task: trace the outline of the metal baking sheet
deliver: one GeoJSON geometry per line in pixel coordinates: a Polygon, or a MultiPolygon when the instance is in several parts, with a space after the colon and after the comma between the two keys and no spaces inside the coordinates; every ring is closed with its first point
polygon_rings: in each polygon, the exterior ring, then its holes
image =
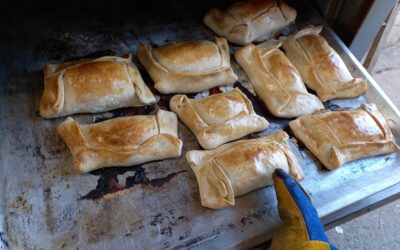
{"type": "MultiPolygon", "coordinates": [[[[213,33],[202,24],[202,16],[216,1],[149,1],[148,7],[132,6],[122,0],[119,5],[110,3],[104,7],[76,9],[66,7],[59,10],[53,6],[22,11],[19,16],[7,17],[7,25],[0,26],[0,33],[8,39],[2,39],[0,49],[0,139],[0,249],[15,248],[38,249],[144,249],[189,248],[215,249],[224,248],[248,248],[268,240],[279,224],[275,194],[272,187],[265,187],[236,199],[236,206],[217,211],[204,208],[200,205],[199,193],[195,177],[183,158],[187,150],[200,148],[195,138],[183,124],[179,123],[179,134],[184,142],[182,157],[130,167],[100,170],[87,174],[80,175],[73,171],[71,164],[71,155],[56,131],[56,127],[64,118],[47,120],[38,117],[38,106],[43,86],[42,64],[60,62],[89,55],[134,53],[139,42],[148,42],[155,46],[174,41],[197,39],[212,39],[213,33]]],[[[326,171],[306,148],[292,144],[292,148],[300,161],[306,177],[302,184],[311,195],[321,217],[329,215],[364,198],[400,182],[399,153],[359,160],[348,164],[334,171],[326,171]]],[[[400,113],[370,76],[360,65],[331,30],[325,28],[322,34],[340,54],[354,75],[367,78],[369,83],[368,93],[364,96],[349,100],[338,100],[324,103],[330,109],[358,107],[361,102],[375,102],[398,139],[399,132],[400,113]]],[[[152,113],[157,107],[167,107],[168,96],[160,96],[160,102],[155,106],[138,109],[125,109],[99,114],[74,115],[74,118],[83,123],[91,123],[118,116],[152,113]]],[[[291,1],[300,14],[296,23],[282,33],[286,34],[308,24],[322,24],[321,18],[306,1],[291,1]]],[[[252,100],[258,113],[267,117],[272,125],[261,134],[269,134],[279,129],[287,129],[287,120],[273,118],[250,92],[246,92],[252,100]]],[[[245,90],[249,85],[244,74],[232,59],[235,72],[241,77],[236,85],[245,90]]],[[[141,69],[145,82],[152,86],[151,78],[141,69]]],[[[222,6],[229,4],[218,2],[222,6]]]]}

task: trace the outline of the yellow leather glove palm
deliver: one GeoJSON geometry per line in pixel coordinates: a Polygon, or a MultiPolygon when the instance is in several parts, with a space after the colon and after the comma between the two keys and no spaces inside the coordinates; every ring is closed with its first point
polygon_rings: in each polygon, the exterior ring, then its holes
{"type": "Polygon", "coordinates": [[[274,185],[278,202],[279,213],[282,223],[281,227],[274,235],[269,250],[330,250],[328,249],[336,250],[337,248],[330,244],[329,240],[325,234],[323,227],[316,210],[313,206],[309,196],[295,179],[280,169],[276,169],[273,175],[274,185]]]}

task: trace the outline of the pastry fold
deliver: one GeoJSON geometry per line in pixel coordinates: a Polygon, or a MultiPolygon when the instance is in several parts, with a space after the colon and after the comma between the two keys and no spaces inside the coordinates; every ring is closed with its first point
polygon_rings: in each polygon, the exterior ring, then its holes
{"type": "Polygon", "coordinates": [[[284,131],[279,131],[271,135],[257,139],[236,141],[212,150],[197,150],[189,151],[186,155],[186,159],[195,174],[199,187],[201,202],[202,206],[214,209],[218,209],[234,205],[236,197],[273,183],[272,178],[272,174],[276,168],[280,168],[287,172],[298,180],[302,180],[304,176],[295,156],[287,144],[288,135],[284,131]]]}
{"type": "Polygon", "coordinates": [[[261,41],[270,38],[278,31],[295,21],[297,13],[295,9],[287,5],[284,1],[268,0],[248,0],[235,3],[231,7],[224,11],[213,7],[206,15],[203,20],[206,25],[218,35],[224,37],[229,41],[235,44],[241,45],[245,45],[254,41],[261,41]]]}
{"type": "Polygon", "coordinates": [[[226,39],[215,37],[215,43],[208,41],[188,41],[168,44],[157,48],[151,48],[141,43],[137,50],[137,56],[140,62],[148,72],[155,84],[155,88],[161,93],[165,94],[176,93],[194,93],[209,89],[218,86],[232,84],[238,79],[230,65],[230,59],[229,48],[226,39]]]}
{"type": "Polygon", "coordinates": [[[318,34],[322,31],[322,26],[312,26],[299,31],[284,39],[283,48],[287,56],[299,71],[303,80],[308,87],[316,92],[319,98],[323,101],[339,98],[351,98],[356,97],[365,93],[367,89],[367,81],[361,78],[354,78],[339,55],[328,43],[323,37],[318,34]]]}
{"type": "Polygon", "coordinates": [[[285,55],[279,48],[283,43],[273,39],[258,45],[250,44],[236,51],[235,56],[236,60],[244,70],[258,95],[272,114],[277,117],[286,118],[291,118],[310,113],[324,108],[323,104],[315,95],[308,93],[306,89],[299,73],[285,55]]]}
{"type": "Polygon", "coordinates": [[[359,109],[347,111],[332,111],[324,113],[312,115],[306,115],[290,122],[289,125],[297,138],[304,143],[307,148],[318,158],[325,167],[331,170],[335,169],[346,163],[357,159],[384,154],[391,153],[400,150],[395,142],[392,134],[386,122],[378,110],[375,104],[362,104],[359,109]]]}
{"type": "Polygon", "coordinates": [[[190,129],[195,136],[202,147],[206,149],[210,149],[215,148],[227,142],[235,140],[252,133],[262,131],[268,127],[268,123],[266,119],[260,116],[255,113],[251,102],[242,91],[237,88],[228,92],[213,95],[200,99],[190,99],[185,95],[176,95],[171,98],[170,103],[171,110],[175,112],[183,123],[190,129]]]}
{"type": "Polygon", "coordinates": [[[140,164],[151,161],[181,156],[182,142],[178,137],[178,123],[176,115],[172,112],[159,110],[156,115],[142,115],[117,118],[94,124],[88,125],[81,125],[69,116],[63,123],[58,126],[58,131],[72,153],[73,157],[73,165],[79,172],[84,173],[101,168],[115,166],[128,166],[140,164]]]}
{"type": "Polygon", "coordinates": [[[148,105],[154,103],[156,99],[144,82],[137,68],[131,61],[131,54],[128,58],[124,58],[112,56],[107,56],[94,59],[89,59],[59,64],[47,64],[44,68],[44,89],[40,104],[40,116],[47,118],[52,118],[70,115],[76,113],[90,113],[101,112],[124,107],[131,107],[148,105]]]}

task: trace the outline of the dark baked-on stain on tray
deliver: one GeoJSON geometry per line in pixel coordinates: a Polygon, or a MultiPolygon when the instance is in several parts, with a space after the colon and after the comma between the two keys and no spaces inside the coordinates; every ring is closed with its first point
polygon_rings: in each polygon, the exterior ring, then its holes
{"type": "Polygon", "coordinates": [[[172,179],[176,176],[187,171],[183,170],[171,173],[159,178],[154,178],[152,179],[147,176],[147,172],[145,170],[142,166],[138,165],[139,166],[123,167],[113,167],[101,169],[90,172],[90,174],[94,175],[99,176],[96,188],[90,191],[85,195],[79,198],[81,200],[87,199],[92,200],[101,198],[108,194],[116,193],[123,190],[129,189],[135,186],[140,184],[142,186],[161,187],[172,179]],[[128,176],[125,181],[125,185],[121,184],[118,179],[118,175],[122,175],[127,172],[133,172],[133,175],[128,176]]]}

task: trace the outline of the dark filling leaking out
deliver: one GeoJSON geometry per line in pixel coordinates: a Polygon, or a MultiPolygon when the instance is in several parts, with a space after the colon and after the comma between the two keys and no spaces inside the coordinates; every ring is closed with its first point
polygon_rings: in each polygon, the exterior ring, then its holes
{"type": "Polygon", "coordinates": [[[211,88],[209,91],[209,95],[213,95],[218,94],[223,92],[218,88],[220,87],[213,87],[215,88],[211,88]]]}
{"type": "Polygon", "coordinates": [[[158,103],[157,104],[158,108],[165,110],[170,110],[169,105],[170,99],[171,99],[173,95],[161,94],[160,97],[160,99],[158,103]]]}
{"type": "Polygon", "coordinates": [[[89,173],[93,175],[99,176],[96,188],[85,195],[79,198],[79,200],[90,199],[92,200],[100,198],[107,194],[115,193],[122,190],[131,188],[136,185],[141,184],[142,186],[161,187],[166,183],[168,183],[171,179],[180,174],[186,172],[186,170],[171,173],[163,177],[150,179],[147,175],[144,168],[140,166],[134,166],[130,167],[114,167],[96,170],[89,173]],[[126,177],[125,185],[120,184],[118,180],[118,176],[126,173],[127,172],[134,172],[134,175],[126,177]]]}

